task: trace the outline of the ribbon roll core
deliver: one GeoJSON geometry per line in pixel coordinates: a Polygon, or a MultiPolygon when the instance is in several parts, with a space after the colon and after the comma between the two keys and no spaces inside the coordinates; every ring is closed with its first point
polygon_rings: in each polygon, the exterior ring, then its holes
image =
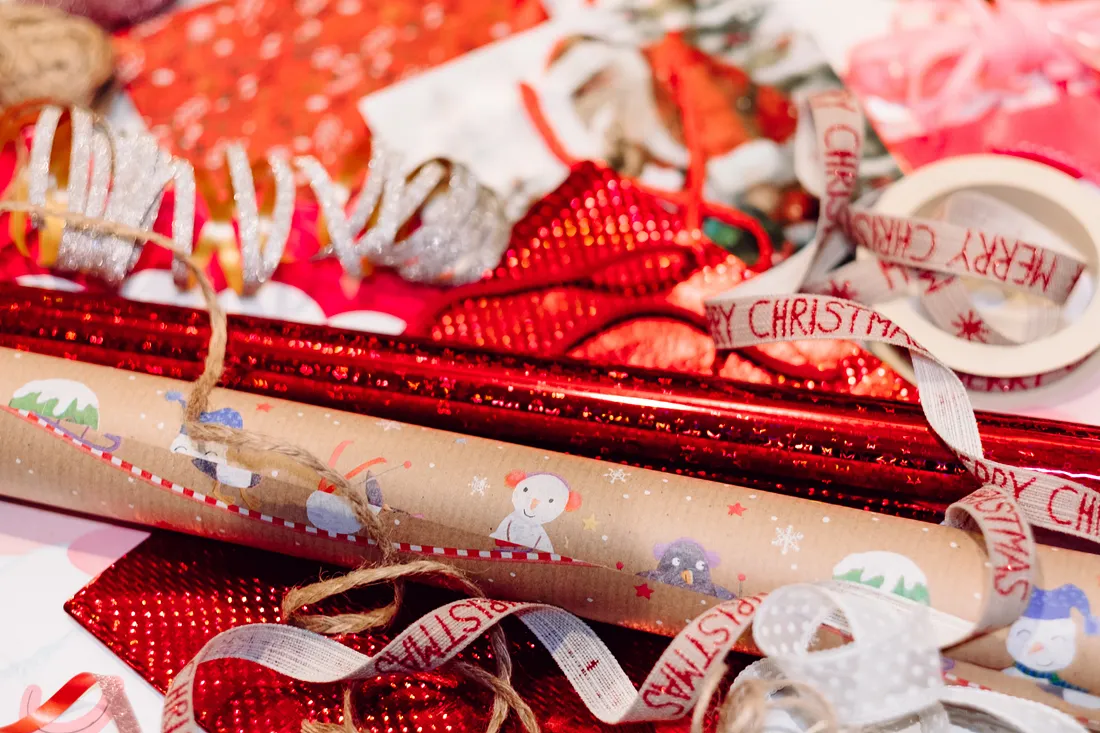
{"type": "MultiPolygon", "coordinates": [[[[901,297],[875,304],[876,310],[895,323],[953,370],[969,375],[1005,379],[1028,377],[1055,372],[1078,364],[1100,349],[1100,297],[1096,297],[1095,286],[1100,258],[1100,192],[1048,166],[1015,157],[995,155],[971,155],[944,160],[921,168],[886,189],[872,206],[873,212],[892,216],[929,218],[942,208],[952,195],[963,192],[984,194],[1034,219],[1058,239],[1032,243],[1082,258],[1088,266],[1077,288],[1093,288],[1092,297],[1079,315],[1051,333],[1017,344],[992,344],[960,337],[942,330],[922,313],[915,298],[901,297]],[[1061,243],[1071,244],[1072,252],[1061,243]]],[[[1027,252],[1016,254],[1019,248],[1033,249],[1007,232],[1005,237],[974,237],[969,256],[986,267],[1015,267],[1028,257],[1027,252]]],[[[891,347],[883,347],[885,360],[896,366],[902,358],[891,347]]],[[[997,231],[995,220],[982,228],[997,231]]]]}

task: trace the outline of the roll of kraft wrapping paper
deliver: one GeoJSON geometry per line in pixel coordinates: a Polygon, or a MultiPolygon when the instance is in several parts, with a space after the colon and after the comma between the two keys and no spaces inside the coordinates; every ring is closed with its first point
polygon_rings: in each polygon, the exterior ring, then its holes
{"type": "MultiPolygon", "coordinates": [[[[472,574],[493,597],[551,602],[587,618],[669,634],[717,602],[757,594],[793,582],[836,577],[880,587],[932,608],[940,629],[967,628],[978,616],[989,564],[980,540],[967,532],[706,481],[632,468],[270,398],[219,390],[213,397],[219,407],[200,418],[296,442],[353,479],[393,527],[393,538],[400,552],[446,560],[472,574]]],[[[374,555],[347,501],[292,462],[270,455],[244,457],[212,444],[194,444],[180,431],[179,406],[186,383],[6,349],[0,351],[0,394],[9,396],[0,418],[5,439],[0,447],[0,492],[19,499],[157,526],[347,565],[358,565],[374,555]]],[[[1050,688],[1068,710],[1085,717],[1100,700],[1100,668],[1087,662],[1100,652],[1097,620],[1090,609],[1100,608],[1100,556],[1042,547],[1038,557],[1042,587],[1006,645],[1007,630],[981,636],[952,650],[954,659],[984,667],[990,687],[1029,653],[1019,638],[1059,632],[1050,688]]]]}
{"type": "MultiPolygon", "coordinates": [[[[973,491],[977,484],[929,430],[919,406],[627,368],[610,368],[568,361],[547,361],[482,352],[454,350],[437,345],[315,326],[231,316],[226,387],[572,453],[937,521],[945,505],[973,491]]],[[[201,311],[0,284],[0,345],[186,380],[197,377],[208,336],[206,317],[201,311]]],[[[1100,429],[1048,421],[979,414],[985,453],[995,460],[1087,481],[1100,473],[1100,429]]]]}

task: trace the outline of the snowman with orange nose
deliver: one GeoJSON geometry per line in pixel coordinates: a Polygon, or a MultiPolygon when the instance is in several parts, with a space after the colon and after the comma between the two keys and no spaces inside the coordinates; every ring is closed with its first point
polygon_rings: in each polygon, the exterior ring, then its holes
{"type": "Polygon", "coordinates": [[[570,488],[561,477],[548,473],[527,474],[521,471],[512,471],[505,478],[506,485],[513,488],[512,501],[514,510],[499,525],[491,535],[501,546],[517,546],[552,553],[554,548],[543,526],[566,512],[574,511],[581,506],[581,496],[570,488]]]}

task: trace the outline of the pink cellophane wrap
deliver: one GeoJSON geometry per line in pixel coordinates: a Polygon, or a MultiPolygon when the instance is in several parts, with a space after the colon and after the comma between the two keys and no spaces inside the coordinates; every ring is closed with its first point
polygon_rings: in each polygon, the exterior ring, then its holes
{"type": "Polygon", "coordinates": [[[1093,181],[1100,181],[1100,155],[1095,144],[1094,121],[1100,109],[1100,44],[1100,7],[1087,0],[1042,3],[1031,0],[1003,0],[994,4],[976,0],[893,1],[894,19],[890,27],[860,29],[864,40],[848,49],[844,62],[846,83],[862,100],[876,127],[904,167],[914,168],[936,159],[977,152],[1011,153],[1043,161],[1093,181]]]}

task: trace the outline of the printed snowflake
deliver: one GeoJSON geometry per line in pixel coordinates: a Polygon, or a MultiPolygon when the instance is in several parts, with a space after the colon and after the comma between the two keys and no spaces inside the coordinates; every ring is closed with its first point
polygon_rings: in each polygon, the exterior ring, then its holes
{"type": "Polygon", "coordinates": [[[825,292],[826,295],[837,298],[849,300],[856,300],[856,293],[850,281],[830,281],[825,292]]]}
{"type": "Polygon", "coordinates": [[[476,494],[484,497],[486,490],[491,487],[488,480],[486,477],[474,476],[469,484],[471,491],[471,495],[476,494]]]}
{"type": "Polygon", "coordinates": [[[781,554],[785,555],[792,550],[796,552],[800,551],[799,543],[805,536],[801,533],[795,531],[792,525],[789,525],[785,528],[776,527],[776,535],[771,544],[781,548],[781,554]]]}
{"type": "Polygon", "coordinates": [[[618,482],[626,482],[630,474],[621,468],[611,468],[604,475],[612,485],[618,482]]]}
{"type": "Polygon", "coordinates": [[[959,316],[956,320],[952,321],[952,325],[956,330],[956,336],[969,341],[976,341],[982,343],[986,343],[988,332],[987,328],[981,318],[973,309],[959,316]]]}
{"type": "Polygon", "coordinates": [[[391,420],[384,420],[376,422],[377,426],[382,428],[384,432],[388,432],[391,430],[401,430],[402,425],[401,424],[391,420]]]}

